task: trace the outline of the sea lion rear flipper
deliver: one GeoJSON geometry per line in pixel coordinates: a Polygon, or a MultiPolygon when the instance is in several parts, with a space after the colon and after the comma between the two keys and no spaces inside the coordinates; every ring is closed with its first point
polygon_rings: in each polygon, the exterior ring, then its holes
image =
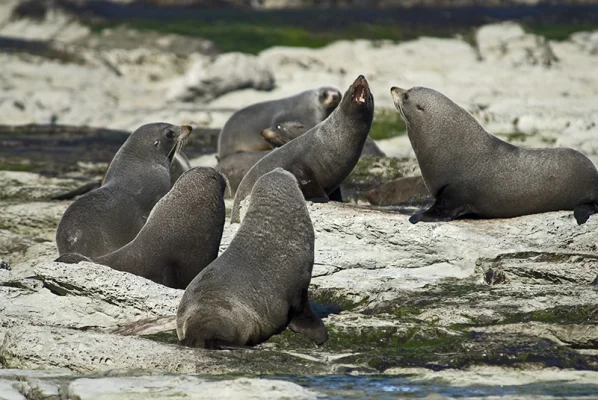
{"type": "Polygon", "coordinates": [[[54,262],[58,262],[70,264],[74,264],[78,263],[82,261],[92,262],[93,261],[89,258],[81,254],[77,253],[65,253],[61,255],[54,262]]]}
{"type": "Polygon", "coordinates": [[[51,200],[70,200],[76,196],[84,194],[101,186],[101,180],[97,180],[85,184],[68,192],[51,197],[51,200]]]}
{"type": "Polygon", "coordinates": [[[430,222],[449,221],[464,215],[473,213],[474,211],[470,205],[465,202],[466,195],[462,188],[461,190],[453,186],[448,185],[441,188],[437,193],[435,203],[428,210],[414,215],[409,218],[409,221],[414,224],[421,221],[426,222],[430,222]]]}
{"type": "Polygon", "coordinates": [[[321,319],[313,313],[307,299],[307,290],[305,290],[304,298],[302,301],[302,308],[287,326],[296,333],[300,333],[305,335],[319,345],[323,344],[328,338],[328,334],[325,326],[321,319]]]}
{"type": "Polygon", "coordinates": [[[577,205],[574,209],[574,216],[578,224],[581,225],[585,223],[589,218],[589,217],[597,212],[597,206],[593,203],[588,203],[584,204],[577,205]]]}

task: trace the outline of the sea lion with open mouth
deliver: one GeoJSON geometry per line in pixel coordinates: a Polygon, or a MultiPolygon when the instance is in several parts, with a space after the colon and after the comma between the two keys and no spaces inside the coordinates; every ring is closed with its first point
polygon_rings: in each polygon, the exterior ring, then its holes
{"type": "Polygon", "coordinates": [[[253,166],[241,182],[234,199],[231,222],[240,222],[240,202],[250,194],[254,184],[259,177],[279,167],[291,172],[297,179],[306,200],[321,202],[332,200],[342,201],[339,186],[357,164],[370,129],[374,111],[374,100],[367,81],[361,74],[345,93],[340,104],[328,118],[304,134],[268,154],[253,166]]]}

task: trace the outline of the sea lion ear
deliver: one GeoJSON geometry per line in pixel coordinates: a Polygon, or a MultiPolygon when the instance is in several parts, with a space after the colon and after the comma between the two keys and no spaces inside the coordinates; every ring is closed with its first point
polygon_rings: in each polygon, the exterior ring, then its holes
{"type": "Polygon", "coordinates": [[[156,147],[160,144],[160,140],[156,140],[154,143],[155,148],[156,147]]]}

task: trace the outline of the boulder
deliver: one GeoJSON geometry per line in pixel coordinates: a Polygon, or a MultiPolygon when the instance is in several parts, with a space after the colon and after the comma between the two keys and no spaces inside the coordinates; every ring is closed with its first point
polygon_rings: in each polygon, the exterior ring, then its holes
{"type": "Polygon", "coordinates": [[[184,77],[179,78],[172,82],[168,91],[167,97],[172,100],[193,101],[191,100],[209,101],[230,92],[249,88],[264,91],[271,90],[274,86],[274,77],[270,69],[255,56],[241,53],[234,52],[220,55],[214,58],[200,57],[190,66],[184,77]]]}
{"type": "Polygon", "coordinates": [[[491,25],[486,25],[477,30],[475,40],[480,57],[483,61],[490,62],[504,62],[512,66],[533,65],[551,66],[558,60],[551,47],[548,41],[543,37],[532,34],[527,34],[520,25],[512,22],[505,22],[491,25]]]}

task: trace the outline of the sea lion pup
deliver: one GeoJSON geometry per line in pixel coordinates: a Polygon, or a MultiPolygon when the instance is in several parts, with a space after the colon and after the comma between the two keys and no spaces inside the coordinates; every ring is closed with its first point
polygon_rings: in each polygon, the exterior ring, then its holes
{"type": "MultiPolygon", "coordinates": [[[[186,155],[181,150],[177,151],[171,164],[170,175],[171,173],[171,185],[173,185],[183,172],[191,168],[190,163],[186,155]]],[[[57,195],[50,198],[52,200],[69,200],[74,198],[74,197],[82,195],[90,191],[101,187],[103,179],[89,182],[68,192],[57,195]]]]}
{"type": "Polygon", "coordinates": [[[252,190],[249,208],[239,229],[226,250],[191,282],[185,291],[177,312],[177,334],[181,344],[188,346],[215,349],[225,346],[253,346],[284,330],[288,326],[295,332],[303,333],[318,344],[325,342],[328,336],[324,325],[320,318],[313,314],[308,299],[308,292],[314,260],[314,231],[304,199],[294,175],[280,168],[276,168],[258,179],[252,190]]]}
{"type": "Polygon", "coordinates": [[[254,184],[260,176],[279,167],[293,173],[298,180],[305,199],[320,202],[335,200],[341,200],[339,186],[350,173],[359,159],[373,119],[374,101],[367,81],[361,74],[346,91],[340,104],[327,119],[304,134],[268,154],[254,165],[243,179],[234,198],[231,221],[235,223],[240,221],[239,210],[240,203],[251,191],[254,184]]]}
{"type": "Polygon", "coordinates": [[[330,87],[323,87],[318,89],[309,90],[290,97],[254,104],[235,112],[225,124],[219,136],[218,147],[218,157],[220,161],[233,153],[270,150],[271,146],[265,141],[260,134],[264,129],[274,126],[286,121],[298,121],[308,129],[313,127],[328,117],[340,102],[341,94],[337,89],[330,87]]]}
{"type": "Polygon", "coordinates": [[[192,130],[190,126],[176,126],[164,123],[153,123],[141,127],[131,134],[115,155],[107,170],[102,186],[78,198],[68,207],[57,228],[56,238],[59,254],[70,253],[78,253],[92,258],[109,253],[122,247],[134,238],[144,224],[151,210],[158,200],[168,192],[171,186],[170,165],[179,147],[183,145],[192,130]]]}
{"type": "MultiPolygon", "coordinates": [[[[261,134],[264,139],[274,148],[279,147],[298,137],[307,131],[304,125],[295,121],[288,121],[263,130],[261,134]]],[[[362,151],[361,156],[372,157],[383,157],[386,155],[368,135],[362,151]]]]}
{"type": "Polygon", "coordinates": [[[504,218],[560,210],[573,210],[578,224],[583,224],[597,210],[598,192],[598,172],[592,162],[578,151],[568,148],[537,149],[521,148],[505,142],[490,134],[465,110],[437,91],[421,87],[415,87],[409,90],[393,87],[391,93],[397,108],[405,119],[409,138],[414,149],[425,183],[435,200],[434,205],[426,211],[413,215],[410,219],[411,223],[438,221],[447,221],[466,215],[473,215],[484,218],[504,218]]]}
{"type": "MultiPolygon", "coordinates": [[[[159,200],[151,212],[146,223],[132,241],[114,252],[93,259],[94,262],[143,277],[172,288],[185,289],[195,276],[217,257],[224,226],[225,216],[224,194],[226,182],[223,176],[213,168],[205,167],[197,167],[189,170],[182,174],[173,187],[163,198],[159,200]]],[[[74,263],[87,259],[79,255],[65,254],[57,258],[58,262],[74,263]]]]}

